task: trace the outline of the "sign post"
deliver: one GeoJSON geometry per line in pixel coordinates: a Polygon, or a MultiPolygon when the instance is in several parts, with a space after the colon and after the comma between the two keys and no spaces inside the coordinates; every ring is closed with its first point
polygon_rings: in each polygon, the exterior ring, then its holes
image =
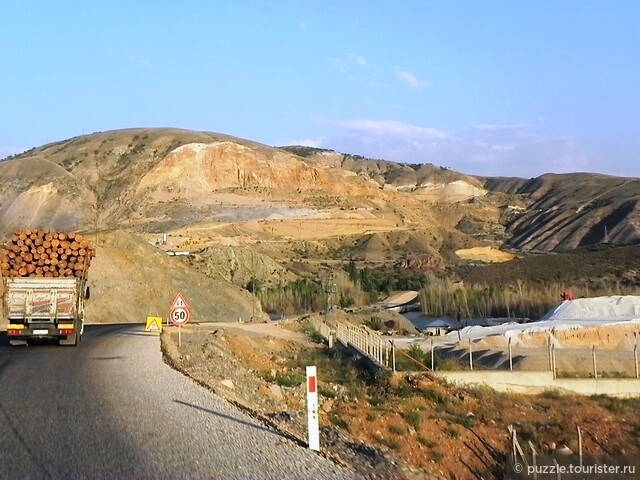
{"type": "Polygon", "coordinates": [[[171,320],[174,324],[178,326],[178,340],[179,338],[178,346],[181,347],[181,325],[185,324],[189,321],[190,317],[189,306],[184,297],[182,293],[178,293],[171,306],[170,315],[171,320]]]}
{"type": "Polygon", "coordinates": [[[308,429],[309,449],[319,451],[319,425],[318,404],[317,381],[316,366],[306,366],[307,386],[307,399],[308,421],[308,429]]]}

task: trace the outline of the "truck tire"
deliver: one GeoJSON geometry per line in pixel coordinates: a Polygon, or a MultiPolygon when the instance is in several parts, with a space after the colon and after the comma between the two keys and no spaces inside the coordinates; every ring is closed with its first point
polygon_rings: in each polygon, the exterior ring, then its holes
{"type": "Polygon", "coordinates": [[[72,335],[68,335],[66,339],[62,340],[62,338],[59,342],[59,345],[64,346],[76,346],[78,343],[78,336],[77,332],[72,335]]]}

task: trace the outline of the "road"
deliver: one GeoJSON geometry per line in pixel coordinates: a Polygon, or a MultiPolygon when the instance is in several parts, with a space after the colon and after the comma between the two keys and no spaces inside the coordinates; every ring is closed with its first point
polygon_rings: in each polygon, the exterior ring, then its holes
{"type": "Polygon", "coordinates": [[[315,453],[292,442],[246,415],[230,404],[164,364],[162,360],[157,335],[146,333],[142,325],[87,326],[82,343],[77,348],[46,345],[9,348],[6,336],[0,337],[0,478],[85,478],[89,477],[132,478],[354,478],[352,474],[315,453]]]}

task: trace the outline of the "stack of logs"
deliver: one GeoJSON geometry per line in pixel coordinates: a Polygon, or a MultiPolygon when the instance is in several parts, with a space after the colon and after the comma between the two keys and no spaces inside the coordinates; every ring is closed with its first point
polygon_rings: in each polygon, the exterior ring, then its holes
{"type": "Polygon", "coordinates": [[[5,277],[85,277],[91,261],[95,255],[95,251],[87,240],[80,234],[72,232],[58,232],[47,230],[21,229],[15,231],[10,240],[4,243],[0,256],[0,273],[5,277]]]}

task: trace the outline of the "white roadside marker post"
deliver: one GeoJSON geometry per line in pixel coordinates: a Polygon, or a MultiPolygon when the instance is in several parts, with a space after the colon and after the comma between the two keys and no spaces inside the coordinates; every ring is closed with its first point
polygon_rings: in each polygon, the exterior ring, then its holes
{"type": "Polygon", "coordinates": [[[317,381],[316,366],[306,366],[307,386],[307,401],[308,423],[308,437],[309,449],[319,451],[319,427],[318,404],[317,381]]]}

